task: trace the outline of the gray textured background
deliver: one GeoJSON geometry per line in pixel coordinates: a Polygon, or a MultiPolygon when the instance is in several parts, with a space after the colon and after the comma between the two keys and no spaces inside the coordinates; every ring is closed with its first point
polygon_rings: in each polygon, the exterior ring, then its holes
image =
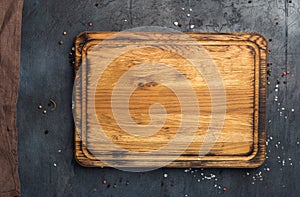
{"type": "Polygon", "coordinates": [[[21,61],[21,79],[19,89],[18,114],[20,175],[22,188],[22,197],[39,196],[173,196],[216,196],[220,195],[231,196],[297,196],[300,192],[300,159],[299,155],[300,119],[299,99],[300,65],[300,0],[274,0],[213,0],[209,1],[199,0],[130,0],[126,1],[118,0],[88,0],[84,1],[74,0],[24,0],[21,61]],[[88,30],[99,31],[118,31],[130,28],[150,25],[156,25],[174,28],[181,31],[210,32],[257,32],[263,34],[270,42],[269,68],[272,69],[268,94],[267,129],[268,134],[267,159],[263,166],[257,169],[162,169],[145,173],[131,173],[119,171],[114,169],[84,168],[76,163],[73,156],[73,123],[71,107],[71,101],[73,81],[73,69],[69,62],[68,55],[71,49],[74,38],[78,33],[88,30]],[[49,97],[57,102],[57,110],[44,114],[38,108],[39,103],[48,110],[49,97]],[[284,71],[291,72],[286,76],[281,77],[284,71]],[[175,21],[179,22],[181,27],[174,26],[175,21]],[[87,22],[92,22],[94,26],[88,27],[87,22]],[[62,45],[57,44],[61,39],[65,43],[62,45]],[[107,180],[107,184],[101,184],[103,179],[107,180]],[[67,31],[67,35],[62,35],[62,31],[67,31]],[[277,79],[281,83],[276,87],[277,79]],[[192,30],[189,25],[196,25],[192,30]],[[168,177],[163,177],[166,172],[168,177]]]}

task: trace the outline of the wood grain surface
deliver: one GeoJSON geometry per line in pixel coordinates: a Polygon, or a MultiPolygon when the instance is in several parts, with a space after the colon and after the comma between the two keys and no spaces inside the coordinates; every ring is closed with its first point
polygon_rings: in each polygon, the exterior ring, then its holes
{"type": "MultiPolygon", "coordinates": [[[[267,42],[261,35],[250,33],[222,34],[202,34],[192,33],[181,37],[177,34],[171,33],[123,33],[121,39],[110,39],[115,36],[116,32],[84,32],[78,36],[75,42],[76,50],[76,57],[75,61],[76,75],[74,93],[75,111],[75,156],[78,162],[85,166],[109,166],[106,161],[114,162],[119,149],[110,144],[116,145],[120,149],[128,151],[118,159],[120,167],[148,167],[159,166],[162,162],[172,160],[167,167],[247,167],[251,168],[260,166],[265,158],[266,69],[266,60],[267,42]],[[163,115],[160,111],[154,114],[149,115],[149,108],[155,103],[161,104],[166,109],[166,116],[162,126],[152,135],[145,137],[137,135],[132,135],[123,129],[115,118],[112,107],[113,92],[122,76],[137,65],[151,64],[151,68],[142,70],[142,77],[137,74],[130,83],[135,87],[129,99],[128,110],[122,103],[122,97],[116,101],[117,111],[127,111],[134,122],[126,122],[126,127],[133,132],[145,133],[142,126],[150,124],[154,115],[159,118],[163,115]],[[217,72],[209,72],[212,61],[220,75],[226,95],[226,112],[223,127],[208,130],[212,121],[219,121],[215,118],[223,114],[213,99],[223,99],[216,85],[210,88],[206,80],[216,78],[217,72]],[[194,137],[183,152],[177,150],[191,137],[183,133],[179,136],[181,140],[172,146],[161,150],[177,137],[183,118],[193,113],[199,110],[200,116],[190,115],[189,120],[198,122],[194,137]],[[190,95],[184,83],[185,79],[189,82],[199,102],[195,109],[187,97],[182,99],[187,102],[188,114],[182,115],[182,104],[179,100],[178,94],[168,87],[168,82],[173,84],[182,95],[190,95]],[[204,53],[202,58],[190,57],[203,65],[204,73],[200,73],[192,63],[184,56],[190,54],[196,44],[202,48],[193,53],[204,53]],[[200,146],[204,144],[213,145],[204,156],[199,157],[200,146]],[[169,75],[170,69],[164,65],[177,69],[180,75],[169,75]],[[165,84],[155,80],[154,74],[164,77],[165,84]],[[156,154],[142,154],[137,157],[131,157],[129,153],[152,153],[156,154]],[[99,133],[99,127],[108,139],[104,140],[99,133]],[[216,138],[207,138],[209,130],[216,138]],[[173,51],[161,46],[172,46],[173,51]],[[124,47],[125,53],[117,54],[124,47]],[[211,113],[214,106],[218,113],[211,113]],[[180,156],[173,161],[174,154],[180,156]],[[131,47],[134,46],[132,50],[126,50],[131,47]]],[[[124,96],[127,92],[121,89],[119,95],[124,96]]]]}

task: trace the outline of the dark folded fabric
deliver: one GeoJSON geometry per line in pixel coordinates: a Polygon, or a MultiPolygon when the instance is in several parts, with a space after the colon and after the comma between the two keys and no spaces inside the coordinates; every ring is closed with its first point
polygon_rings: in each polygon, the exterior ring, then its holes
{"type": "Polygon", "coordinates": [[[16,124],[16,112],[17,92],[19,76],[20,54],[21,30],[21,19],[23,3],[23,0],[1,0],[0,7],[0,100],[0,174],[0,197],[20,196],[20,186],[18,172],[17,142],[18,138],[16,124]]]}

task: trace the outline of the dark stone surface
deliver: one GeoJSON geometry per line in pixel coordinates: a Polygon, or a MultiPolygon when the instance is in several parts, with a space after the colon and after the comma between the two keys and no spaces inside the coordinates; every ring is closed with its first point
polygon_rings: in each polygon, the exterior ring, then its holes
{"type": "Polygon", "coordinates": [[[216,196],[220,195],[231,196],[297,196],[300,192],[300,157],[299,153],[300,129],[299,89],[300,77],[300,45],[300,2],[295,0],[291,2],[284,0],[251,1],[245,0],[214,0],[210,1],[198,0],[183,1],[179,0],[130,0],[126,1],[118,0],[89,0],[85,1],[73,0],[60,1],[56,0],[24,0],[21,61],[21,78],[19,88],[18,113],[19,143],[19,168],[23,197],[39,196],[165,196],[216,196]],[[268,46],[272,51],[269,56],[269,61],[272,72],[269,78],[267,126],[269,140],[267,149],[268,157],[263,166],[257,169],[206,169],[202,170],[168,169],[162,169],[145,173],[134,173],[124,172],[113,169],[89,168],[83,168],[76,163],[73,156],[73,123],[71,107],[71,103],[73,80],[73,69],[69,62],[68,56],[75,36],[79,33],[86,30],[101,31],[121,31],[129,28],[150,25],[170,27],[183,31],[210,32],[257,32],[262,34],[268,39],[272,39],[268,46]],[[56,111],[51,111],[48,105],[50,97],[57,103],[56,111]],[[48,111],[45,115],[38,107],[39,103],[48,111]],[[286,76],[282,77],[282,73],[287,70],[291,73],[286,76]],[[175,21],[179,22],[181,27],[173,26],[175,21]],[[277,77],[281,81],[276,89],[277,77]],[[93,23],[93,27],[87,27],[89,22],[93,23]],[[103,179],[107,180],[107,184],[101,184],[103,179]],[[189,28],[189,25],[195,25],[194,29],[189,28]],[[67,31],[67,35],[62,35],[63,31],[67,31]],[[164,173],[168,174],[168,178],[164,178],[164,173]],[[216,177],[210,179],[212,173],[216,177]],[[277,95],[278,101],[274,101],[277,95]],[[63,44],[59,45],[61,39],[63,44]],[[223,191],[224,186],[227,190],[223,191]]]}

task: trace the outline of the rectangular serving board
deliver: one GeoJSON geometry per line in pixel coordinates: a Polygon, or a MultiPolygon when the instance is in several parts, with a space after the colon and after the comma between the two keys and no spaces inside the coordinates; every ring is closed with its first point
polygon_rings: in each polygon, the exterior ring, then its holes
{"type": "MultiPolygon", "coordinates": [[[[265,143],[266,133],[266,80],[267,42],[262,35],[254,33],[233,33],[223,34],[201,33],[188,33],[183,35],[179,33],[139,32],[141,33],[129,32],[82,32],[75,40],[75,81],[73,94],[75,131],[75,157],[79,164],[90,167],[145,168],[165,167],[192,168],[254,168],[260,166],[265,158],[266,147],[265,143]],[[142,126],[147,127],[151,120],[149,108],[153,103],[159,103],[165,107],[166,113],[165,120],[156,132],[147,136],[142,126]],[[189,95],[189,89],[184,84],[187,79],[198,100],[198,108],[192,100],[181,95],[189,95]],[[130,93],[127,106],[124,99],[130,88],[124,89],[127,82],[129,87],[136,85],[134,91],[130,93]],[[131,120],[119,121],[124,110],[128,112],[131,120]],[[125,82],[120,79],[131,69],[132,73],[126,77],[132,77],[125,82]],[[182,122],[186,118],[191,121],[198,121],[197,128],[193,127],[194,123],[182,122]],[[180,128],[183,124],[188,124],[182,133],[178,133],[180,128]],[[169,68],[174,68],[179,74],[173,76],[169,68]],[[186,102],[187,111],[183,110],[181,102],[186,102]],[[124,88],[117,92],[117,87],[124,88]],[[226,103],[221,107],[222,100],[226,103]],[[224,92],[220,93],[222,85],[224,92]]],[[[153,118],[159,118],[163,116],[159,110],[153,109],[153,118]]],[[[154,121],[153,125],[162,123],[154,121]]]]}

